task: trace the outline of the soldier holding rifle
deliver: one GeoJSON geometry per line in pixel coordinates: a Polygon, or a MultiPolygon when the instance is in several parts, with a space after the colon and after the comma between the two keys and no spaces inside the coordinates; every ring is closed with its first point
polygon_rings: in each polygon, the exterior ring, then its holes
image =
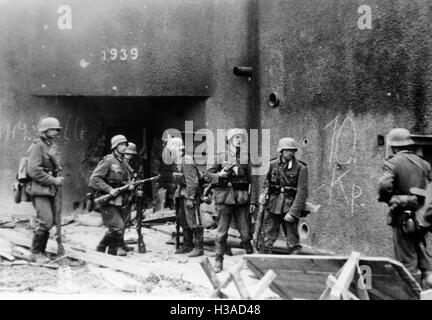
{"type": "Polygon", "coordinates": [[[205,174],[205,180],[213,185],[213,198],[215,202],[215,206],[218,216],[218,224],[216,234],[216,249],[215,272],[220,272],[223,268],[223,257],[226,252],[226,244],[228,236],[228,230],[233,217],[241,236],[242,244],[247,254],[254,253],[251,242],[250,221],[249,212],[254,213],[256,206],[256,193],[254,189],[249,196],[249,189],[256,185],[252,183],[252,170],[248,153],[241,150],[247,139],[247,134],[243,129],[234,128],[227,131],[227,150],[216,157],[214,165],[207,170],[205,174]]]}
{"type": "MultiPolygon", "coordinates": [[[[50,230],[54,224],[56,212],[60,213],[61,207],[55,207],[62,202],[55,200],[59,189],[63,183],[63,177],[56,176],[61,168],[58,165],[58,152],[54,140],[61,129],[59,121],[56,118],[48,117],[41,120],[39,127],[40,137],[32,143],[28,151],[28,157],[27,170],[28,174],[32,180],[27,185],[26,190],[31,195],[34,208],[36,209],[37,223],[36,229],[33,237],[31,249],[32,255],[32,260],[38,263],[45,263],[50,260],[45,256],[45,252],[50,230]]],[[[57,234],[58,239],[61,239],[61,234],[57,234]]],[[[59,242],[59,254],[60,253],[61,242],[59,242]]],[[[58,218],[55,222],[59,223],[58,218]]],[[[60,225],[56,231],[59,231],[60,225]]]]}
{"type": "MultiPolygon", "coordinates": [[[[118,249],[123,243],[123,239],[125,227],[123,217],[127,216],[130,209],[125,195],[120,193],[119,187],[123,186],[131,181],[131,175],[132,169],[124,158],[124,154],[128,145],[126,137],[122,135],[116,135],[111,140],[111,147],[112,153],[104,157],[99,163],[93,172],[90,178],[90,187],[96,190],[98,194],[108,194],[112,198],[100,207],[101,212],[104,225],[109,229],[97,246],[96,250],[103,253],[108,247],[108,254],[117,255],[118,249]]],[[[134,189],[131,183],[129,189],[134,189]]]]}

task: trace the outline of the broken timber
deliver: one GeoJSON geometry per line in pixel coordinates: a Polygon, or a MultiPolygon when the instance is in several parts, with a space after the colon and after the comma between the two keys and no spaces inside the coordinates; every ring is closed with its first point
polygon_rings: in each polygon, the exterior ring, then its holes
{"type": "Polygon", "coordinates": [[[287,256],[254,254],[245,256],[249,268],[259,277],[263,276],[266,271],[270,269],[274,271],[278,277],[269,287],[283,299],[334,299],[365,299],[378,300],[382,299],[411,300],[421,299],[421,288],[408,271],[400,262],[386,257],[370,257],[360,256],[356,252],[349,256],[317,256],[293,255],[287,256]],[[365,284],[361,269],[365,272],[370,271],[364,275],[369,278],[369,284],[365,284]]]}
{"type": "Polygon", "coordinates": [[[114,286],[119,289],[123,291],[132,292],[139,292],[143,289],[143,284],[121,273],[108,269],[100,268],[98,267],[88,266],[89,270],[93,273],[101,277],[114,286]]]}
{"type": "Polygon", "coordinates": [[[221,283],[213,269],[213,267],[208,258],[206,256],[200,263],[205,273],[209,279],[214,289],[210,297],[213,298],[218,297],[225,298],[229,298],[222,290],[227,287],[230,282],[232,281],[236,287],[241,299],[258,299],[269,286],[274,279],[275,279],[276,275],[272,270],[269,270],[257,285],[254,295],[252,297],[247,289],[243,280],[240,273],[245,266],[245,260],[243,259],[235,265],[232,269],[228,270],[229,276],[221,283]]]}
{"type": "MultiPolygon", "coordinates": [[[[77,248],[64,244],[65,252],[66,250],[65,256],[78,260],[86,261],[85,262],[107,267],[128,273],[135,274],[140,276],[147,277],[152,273],[174,278],[179,278],[183,274],[171,268],[164,268],[158,264],[157,268],[152,268],[151,264],[146,264],[138,262],[125,258],[117,256],[113,256],[94,251],[88,252],[85,249],[77,248]]],[[[0,230],[0,237],[5,239],[17,245],[25,247],[31,247],[31,239],[19,233],[8,230],[0,230]]],[[[57,247],[53,240],[49,240],[45,251],[53,253],[57,253],[57,247]]]]}

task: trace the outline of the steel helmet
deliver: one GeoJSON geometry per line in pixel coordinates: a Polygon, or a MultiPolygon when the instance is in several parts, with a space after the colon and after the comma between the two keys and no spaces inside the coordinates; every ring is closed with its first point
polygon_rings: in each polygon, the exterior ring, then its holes
{"type": "Polygon", "coordinates": [[[280,152],[283,150],[287,149],[290,150],[298,150],[297,144],[295,140],[293,138],[287,137],[285,138],[281,138],[279,141],[278,147],[277,151],[280,152]]]}
{"type": "Polygon", "coordinates": [[[402,146],[406,146],[413,145],[414,143],[410,136],[410,132],[406,129],[402,128],[397,128],[390,130],[390,131],[388,135],[388,142],[389,146],[393,146],[397,147],[402,146]]]}
{"type": "Polygon", "coordinates": [[[117,135],[113,137],[112,136],[111,143],[111,150],[115,148],[121,143],[127,143],[128,145],[128,142],[125,136],[123,135],[117,135]]]}
{"type": "Polygon", "coordinates": [[[236,135],[243,135],[245,140],[246,136],[247,138],[247,133],[245,129],[235,128],[228,130],[226,135],[227,137],[227,141],[228,141],[234,137],[236,135]]]}
{"type": "Polygon", "coordinates": [[[137,148],[136,144],[132,143],[133,142],[128,142],[128,145],[126,149],[125,154],[130,154],[137,155],[137,148]]]}
{"type": "Polygon", "coordinates": [[[44,132],[50,129],[54,129],[61,130],[62,128],[60,125],[59,120],[56,118],[52,117],[48,117],[42,119],[39,124],[39,132],[44,132]]]}

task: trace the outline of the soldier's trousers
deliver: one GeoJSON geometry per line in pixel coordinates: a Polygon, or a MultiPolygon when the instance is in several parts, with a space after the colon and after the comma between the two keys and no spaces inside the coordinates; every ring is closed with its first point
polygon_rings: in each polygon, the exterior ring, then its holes
{"type": "Polygon", "coordinates": [[[240,234],[242,243],[250,242],[251,238],[250,225],[250,221],[248,211],[249,208],[248,205],[237,205],[217,204],[216,207],[218,218],[217,226],[216,231],[216,256],[223,256],[225,252],[226,248],[226,243],[228,236],[228,232],[230,225],[232,217],[240,234]]]}
{"type": "Polygon", "coordinates": [[[407,235],[403,233],[400,227],[396,226],[392,227],[393,231],[393,242],[396,259],[402,263],[415,278],[419,281],[422,274],[431,273],[432,271],[432,258],[427,253],[426,248],[422,240],[426,237],[427,233],[423,236],[413,235],[407,235]]]}
{"type": "Polygon", "coordinates": [[[54,223],[55,207],[54,197],[44,196],[32,196],[32,203],[36,211],[36,227],[32,242],[31,251],[33,253],[44,253],[49,237],[49,230],[53,227],[54,223]]]}
{"type": "Polygon", "coordinates": [[[194,207],[187,207],[186,202],[184,197],[180,197],[175,200],[178,201],[179,219],[180,226],[182,227],[183,237],[183,246],[190,246],[194,245],[196,248],[201,249],[203,248],[203,237],[201,234],[203,230],[202,226],[198,225],[199,222],[196,221],[195,210],[197,209],[194,207]]]}
{"type": "Polygon", "coordinates": [[[32,203],[36,211],[36,232],[48,232],[53,227],[54,223],[54,207],[55,209],[54,197],[44,196],[32,196],[32,203]]]}
{"type": "Polygon", "coordinates": [[[263,228],[264,232],[264,246],[266,251],[270,251],[274,243],[277,239],[279,235],[280,226],[282,225],[283,230],[285,234],[287,247],[290,252],[299,247],[299,243],[298,226],[299,219],[295,218],[294,222],[288,222],[284,220],[284,214],[274,214],[266,210],[265,213],[264,224],[263,228]]]}
{"type": "Polygon", "coordinates": [[[125,228],[124,218],[127,214],[127,212],[130,208],[129,206],[125,207],[119,207],[110,205],[106,205],[101,208],[101,213],[104,226],[105,226],[109,229],[102,240],[103,243],[100,244],[101,248],[108,244],[110,251],[115,253],[118,247],[123,244],[123,239],[125,228]],[[107,243],[104,242],[107,241],[107,243]]]}

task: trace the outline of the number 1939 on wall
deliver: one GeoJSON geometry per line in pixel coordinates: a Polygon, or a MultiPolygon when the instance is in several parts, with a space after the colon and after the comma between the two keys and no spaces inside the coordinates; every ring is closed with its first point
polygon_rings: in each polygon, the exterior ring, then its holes
{"type": "Polygon", "coordinates": [[[131,60],[135,61],[139,58],[139,53],[138,48],[135,47],[130,49],[123,48],[117,49],[119,48],[105,48],[101,50],[102,60],[103,61],[118,61],[116,60],[124,61],[131,60]]]}

